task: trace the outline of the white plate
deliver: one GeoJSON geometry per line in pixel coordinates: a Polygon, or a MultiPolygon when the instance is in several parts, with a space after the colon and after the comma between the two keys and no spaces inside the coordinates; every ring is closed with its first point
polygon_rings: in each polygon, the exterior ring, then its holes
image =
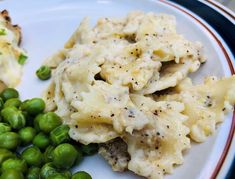
{"type": "MultiPolygon", "coordinates": [[[[232,53],[225,43],[220,35],[207,23],[202,19],[185,8],[167,1],[141,0],[121,0],[117,1],[113,0],[81,0],[77,1],[67,0],[37,1],[23,0],[19,1],[15,0],[0,2],[0,10],[6,9],[9,11],[14,23],[18,23],[22,27],[23,37],[22,46],[27,50],[29,58],[27,64],[25,65],[23,78],[21,83],[18,88],[21,94],[22,99],[40,96],[42,90],[46,88],[49,82],[40,82],[35,75],[35,71],[41,64],[44,59],[52,54],[62,47],[65,42],[75,30],[78,26],[82,18],[89,16],[93,25],[99,17],[105,16],[112,17],[118,17],[126,15],[129,11],[134,10],[152,11],[156,13],[165,13],[175,15],[177,22],[177,30],[187,38],[193,41],[200,41],[204,46],[204,50],[208,60],[196,74],[192,75],[193,79],[197,82],[202,81],[202,77],[210,75],[223,76],[230,76],[233,66],[229,65],[228,60],[234,60],[232,53]]],[[[224,123],[219,125],[215,135],[209,137],[207,141],[201,144],[192,144],[192,148],[184,154],[185,160],[184,164],[176,167],[172,175],[168,175],[164,178],[170,179],[175,178],[184,179],[199,178],[203,179],[213,177],[217,175],[222,164],[226,157],[222,158],[228,150],[225,145],[230,145],[232,120],[232,114],[226,116],[224,123]]],[[[113,172],[108,164],[99,156],[86,157],[85,160],[74,170],[84,170],[90,173],[94,179],[133,179],[138,177],[130,172],[121,173],[113,172]]],[[[234,151],[230,154],[230,158],[223,174],[218,175],[223,178],[225,176],[234,155],[234,151]]]]}

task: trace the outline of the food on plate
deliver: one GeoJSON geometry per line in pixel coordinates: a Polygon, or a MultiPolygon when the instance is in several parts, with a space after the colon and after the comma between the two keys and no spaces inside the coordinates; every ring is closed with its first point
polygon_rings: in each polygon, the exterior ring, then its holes
{"type": "Polygon", "coordinates": [[[11,131],[11,129],[10,125],[9,125],[6,123],[0,123],[0,134],[11,131]]]}
{"type": "Polygon", "coordinates": [[[14,154],[10,151],[6,149],[2,148],[0,148],[0,164],[1,166],[2,162],[12,157],[14,157],[14,154]]]}
{"type": "Polygon", "coordinates": [[[19,47],[21,40],[22,34],[21,36],[21,31],[20,27],[16,25],[12,25],[11,20],[7,11],[3,10],[0,14],[0,91],[2,91],[6,86],[9,87],[15,87],[20,81],[22,73],[22,66],[25,62],[27,58],[25,51],[19,47]]]}
{"type": "MultiPolygon", "coordinates": [[[[69,179],[73,176],[69,170],[75,165],[78,165],[85,155],[91,155],[97,153],[99,147],[95,144],[85,146],[81,144],[74,144],[69,136],[69,128],[67,125],[63,125],[60,117],[52,112],[45,112],[45,102],[39,98],[28,99],[22,102],[20,101],[18,91],[12,88],[5,88],[0,94],[0,157],[1,173],[0,178],[4,179],[7,178],[15,178],[19,179],[24,177],[29,178],[62,178],[69,179]]],[[[74,174],[75,178],[80,176],[85,177],[91,175],[80,171],[81,173],[74,174]]]]}
{"type": "Polygon", "coordinates": [[[39,177],[38,176],[40,175],[40,168],[38,167],[31,167],[31,169],[30,167],[26,176],[26,178],[30,179],[34,179],[39,177]]]}
{"type": "Polygon", "coordinates": [[[0,98],[0,111],[4,106],[4,102],[2,98],[0,98]]]}
{"type": "Polygon", "coordinates": [[[22,173],[17,170],[13,169],[8,169],[8,170],[2,173],[1,178],[5,179],[6,178],[11,178],[24,179],[24,177],[22,173]]]}
{"type": "Polygon", "coordinates": [[[69,127],[66,125],[61,125],[57,127],[50,132],[50,138],[53,144],[58,145],[62,143],[68,142],[70,139],[68,132],[69,134],[69,127]]]}
{"type": "Polygon", "coordinates": [[[45,65],[55,69],[60,63],[66,59],[67,66],[83,66],[83,70],[76,73],[85,81],[90,84],[95,75],[99,74],[101,78],[112,84],[117,84],[121,86],[126,86],[134,92],[140,92],[146,94],[150,93],[174,86],[181,80],[186,77],[189,72],[193,72],[197,70],[202,62],[205,62],[205,57],[203,56],[202,47],[199,42],[194,43],[185,39],[184,37],[176,32],[176,27],[175,18],[171,15],[137,12],[132,12],[126,18],[115,19],[103,18],[99,20],[94,28],[90,28],[86,17],[79,27],[66,44],[64,48],[50,58],[46,60],[45,65]],[[165,66],[165,71],[170,68],[171,76],[161,72],[161,66],[165,66]],[[165,78],[170,78],[171,82],[161,86],[165,78]],[[178,67],[181,72],[177,72],[178,67]],[[164,65],[169,63],[172,65],[164,65]],[[89,71],[85,70],[89,67],[89,71]],[[173,64],[174,69],[171,68],[173,64]]]}
{"type": "Polygon", "coordinates": [[[17,98],[13,98],[9,99],[5,102],[4,107],[14,106],[15,107],[19,107],[21,105],[21,101],[17,98]]]}
{"type": "Polygon", "coordinates": [[[65,143],[58,145],[54,150],[52,154],[52,159],[54,166],[55,166],[62,169],[67,169],[71,168],[74,164],[76,160],[78,154],[76,148],[72,145],[68,143],[65,143]]]}
{"type": "Polygon", "coordinates": [[[18,45],[20,44],[22,36],[21,34],[21,30],[19,26],[11,24],[11,19],[7,10],[2,10],[0,14],[1,24],[1,30],[0,32],[1,36],[1,40],[3,39],[7,42],[12,43],[18,45]]]}
{"type": "Polygon", "coordinates": [[[38,98],[33,98],[29,100],[24,101],[24,102],[21,104],[20,109],[27,112],[27,113],[31,115],[35,115],[39,114],[43,112],[45,108],[45,103],[42,99],[38,98]]]}
{"type": "Polygon", "coordinates": [[[62,174],[58,173],[51,175],[48,177],[46,178],[48,179],[52,179],[56,178],[67,179],[71,178],[71,174],[69,175],[62,174]]]}
{"type": "Polygon", "coordinates": [[[14,169],[19,171],[20,172],[25,173],[27,170],[27,165],[26,161],[19,159],[15,158],[11,158],[9,159],[8,159],[2,163],[1,167],[1,171],[3,172],[8,170],[9,169],[14,169]]]}
{"type": "Polygon", "coordinates": [[[15,149],[19,146],[20,142],[20,138],[18,134],[14,132],[10,132],[6,131],[8,132],[4,132],[0,134],[0,148],[3,148],[11,150],[15,149]]]}
{"type": "Polygon", "coordinates": [[[233,110],[233,107],[235,103],[235,96],[234,92],[235,88],[235,76],[218,80],[214,75],[210,77],[206,78],[204,84],[193,85],[191,80],[188,78],[183,81],[177,86],[169,91],[170,94],[166,95],[159,95],[161,96],[154,95],[155,99],[157,100],[178,101],[184,103],[185,108],[183,112],[189,118],[184,123],[190,130],[190,137],[197,142],[204,142],[207,138],[207,137],[215,132],[216,126],[218,123],[222,122],[226,113],[233,110]]]}
{"type": "Polygon", "coordinates": [[[13,107],[9,106],[11,107],[7,107],[3,109],[2,108],[1,114],[3,118],[4,122],[5,122],[9,123],[12,128],[15,129],[20,129],[24,127],[26,123],[26,121],[25,117],[22,112],[17,109],[16,107],[12,106],[13,107]]]}
{"type": "Polygon", "coordinates": [[[120,138],[116,138],[114,139],[109,141],[105,143],[100,144],[99,153],[101,155],[105,158],[112,167],[113,170],[116,171],[124,171],[126,170],[128,166],[128,162],[130,161],[130,156],[128,152],[127,151],[127,144],[120,138]]]}
{"type": "Polygon", "coordinates": [[[58,173],[56,169],[56,167],[55,169],[51,162],[48,162],[50,163],[45,163],[47,164],[43,165],[40,171],[40,175],[39,176],[44,179],[52,175],[54,175],[58,173]]]}
{"type": "Polygon", "coordinates": [[[32,142],[34,146],[36,146],[42,150],[46,149],[50,144],[50,141],[49,136],[42,132],[41,132],[37,134],[34,138],[32,142]]]}
{"type": "Polygon", "coordinates": [[[29,126],[30,127],[25,127],[19,130],[19,134],[20,136],[21,142],[23,145],[27,145],[31,143],[36,135],[37,132],[36,131],[33,127],[29,126]]]}
{"type": "Polygon", "coordinates": [[[43,161],[43,155],[39,148],[35,146],[32,146],[27,148],[22,152],[21,157],[21,158],[25,160],[27,164],[27,165],[31,166],[35,166],[40,167],[43,161]]]}
{"type": "Polygon", "coordinates": [[[20,97],[19,96],[18,90],[17,92],[16,90],[12,88],[8,88],[4,90],[3,90],[1,94],[0,95],[1,99],[5,101],[9,99],[16,98],[20,97]]]}
{"type": "Polygon", "coordinates": [[[52,112],[47,112],[49,113],[42,114],[40,117],[39,121],[38,125],[39,123],[39,128],[45,133],[49,133],[54,129],[62,124],[60,117],[56,114],[52,112]]]}
{"type": "Polygon", "coordinates": [[[72,176],[72,179],[92,179],[92,178],[87,172],[83,171],[80,171],[76,173],[72,176]]]}
{"type": "Polygon", "coordinates": [[[36,72],[37,77],[41,80],[46,80],[50,78],[51,76],[51,71],[50,67],[44,65],[40,67],[36,72]]]}
{"type": "Polygon", "coordinates": [[[58,178],[56,177],[60,178],[62,177],[66,179],[72,178],[71,177],[71,172],[68,170],[61,171],[61,169],[56,169],[54,165],[50,162],[48,163],[47,163],[44,165],[43,166],[40,171],[40,178],[45,179],[50,178],[48,179],[58,178]]]}
{"type": "Polygon", "coordinates": [[[187,116],[180,113],[184,110],[184,104],[173,101],[171,102],[162,101],[156,102],[150,98],[142,96],[136,95],[132,95],[131,97],[135,104],[143,111],[150,121],[144,128],[138,131],[134,131],[131,135],[127,133],[123,139],[127,143],[128,147],[128,152],[130,155],[130,160],[128,164],[128,169],[129,169],[140,175],[151,178],[161,178],[164,173],[171,173],[174,165],[183,163],[183,157],[182,152],[185,150],[190,148],[190,140],[187,136],[189,129],[182,123],[187,120],[187,116]],[[140,167],[145,166],[147,167],[140,167]]]}
{"type": "Polygon", "coordinates": [[[98,149],[98,145],[95,143],[91,143],[87,145],[83,145],[81,148],[82,152],[87,155],[87,156],[92,155],[96,153],[97,153],[98,149]]]}
{"type": "Polygon", "coordinates": [[[125,18],[101,18],[93,28],[89,27],[87,17],[83,20],[78,28],[62,49],[45,61],[43,65],[47,66],[52,71],[51,82],[43,97],[46,103],[46,111],[54,111],[70,129],[69,133],[70,137],[79,142],[88,146],[99,144],[99,153],[105,158],[115,171],[131,170],[137,174],[149,178],[162,178],[164,174],[171,173],[175,165],[183,164],[183,152],[191,148],[191,140],[202,143],[210,135],[214,133],[216,125],[224,119],[224,113],[230,111],[235,103],[235,97],[233,93],[235,86],[234,76],[218,80],[214,77],[208,77],[203,84],[193,85],[188,77],[189,73],[196,72],[206,60],[203,53],[202,45],[198,42],[191,42],[176,32],[176,22],[174,17],[170,15],[139,12],[130,12],[125,18]]]}

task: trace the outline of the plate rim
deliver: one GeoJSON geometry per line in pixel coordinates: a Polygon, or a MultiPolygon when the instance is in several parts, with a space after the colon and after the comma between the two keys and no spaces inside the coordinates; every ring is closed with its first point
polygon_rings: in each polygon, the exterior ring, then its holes
{"type": "Polygon", "coordinates": [[[227,7],[221,3],[218,2],[214,0],[207,0],[203,1],[199,0],[202,2],[206,4],[206,2],[212,5],[211,7],[216,9],[217,11],[220,10],[227,15],[233,19],[231,20],[235,20],[235,12],[234,12],[227,7]]]}
{"type": "MultiPolygon", "coordinates": [[[[198,16],[200,17],[201,16],[197,13],[193,12],[192,10],[188,8],[183,6],[182,3],[185,0],[148,0],[151,1],[160,1],[166,3],[167,1],[168,5],[174,6],[178,9],[189,15],[198,21],[208,30],[210,31],[209,27],[207,26],[211,27],[211,23],[207,22],[209,24],[204,23],[205,18],[199,19],[195,18],[198,16]],[[199,20],[203,20],[202,22],[199,20]],[[196,15],[196,17],[193,16],[196,15]]],[[[225,144],[226,151],[225,153],[223,152],[222,160],[219,165],[217,165],[215,171],[214,169],[213,175],[209,178],[215,178],[219,175],[220,171],[222,168],[225,160],[230,149],[230,146],[232,142],[235,138],[233,137],[235,129],[235,112],[233,112],[232,121],[230,130],[229,135],[226,140],[227,140],[226,145],[225,144]],[[231,138],[229,142],[228,143],[228,138],[231,138]]],[[[232,20],[227,17],[228,16],[235,20],[235,15],[232,11],[232,13],[222,5],[221,5],[213,0],[200,0],[194,2],[198,3],[202,3],[204,4],[208,7],[207,8],[212,9],[217,13],[222,15],[229,20],[232,20]],[[208,6],[208,3],[212,5],[208,6]],[[225,15],[226,13],[227,15],[226,17],[225,15]]],[[[218,33],[221,38],[222,36],[219,32],[215,30],[217,34],[216,35],[212,32],[210,32],[215,39],[216,37],[219,47],[223,47],[220,49],[223,51],[226,58],[229,66],[229,68],[232,74],[235,74],[234,65],[234,58],[230,58],[231,55],[226,52],[227,48],[224,48],[223,44],[226,45],[227,43],[223,41],[221,42],[218,38],[217,39],[218,33]]],[[[227,173],[224,177],[228,175],[231,169],[232,165],[226,167],[228,172],[227,173]],[[230,169],[227,168],[231,167],[230,168],[230,169]]],[[[229,48],[233,57],[235,56],[235,51],[230,48],[229,48]]],[[[233,159],[235,155],[235,150],[233,153],[233,159]]],[[[220,161],[221,160],[221,156],[219,160],[220,161]]],[[[233,160],[234,162],[233,161],[234,165],[235,160],[233,160]]],[[[214,30],[213,26],[212,29],[214,30]]],[[[222,40],[224,40],[223,37],[222,40]]]]}

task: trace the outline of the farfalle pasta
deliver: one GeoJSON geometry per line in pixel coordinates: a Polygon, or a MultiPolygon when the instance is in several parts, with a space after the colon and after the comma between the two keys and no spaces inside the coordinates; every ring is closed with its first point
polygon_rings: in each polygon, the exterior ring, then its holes
{"type": "Polygon", "coordinates": [[[203,54],[202,45],[198,42],[191,42],[176,32],[176,22],[174,17],[170,15],[139,12],[135,11],[122,18],[101,18],[93,28],[89,27],[88,18],[85,18],[63,48],[43,63],[53,69],[51,83],[45,92],[44,97],[48,111],[53,110],[70,126],[70,137],[84,144],[99,143],[100,147],[99,153],[105,158],[115,171],[121,171],[130,170],[141,176],[154,179],[162,178],[164,174],[171,173],[175,165],[183,164],[183,152],[190,149],[190,143],[191,139],[198,142],[204,142],[209,135],[214,133],[216,124],[222,121],[225,112],[231,110],[235,102],[235,97],[233,93],[235,86],[234,76],[218,80],[214,77],[207,78],[205,83],[200,85],[193,85],[188,77],[189,73],[196,72],[206,60],[203,54]]]}

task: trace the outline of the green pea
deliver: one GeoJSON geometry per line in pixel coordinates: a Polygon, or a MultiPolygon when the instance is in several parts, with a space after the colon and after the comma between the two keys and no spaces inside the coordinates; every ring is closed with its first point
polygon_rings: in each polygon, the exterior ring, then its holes
{"type": "Polygon", "coordinates": [[[14,132],[6,132],[2,134],[0,134],[0,148],[12,149],[16,149],[20,144],[20,138],[18,134],[14,132]]]}
{"type": "Polygon", "coordinates": [[[0,134],[7,132],[10,132],[11,131],[11,127],[6,123],[0,123],[0,134]]]}
{"type": "Polygon", "coordinates": [[[43,179],[45,179],[51,175],[58,173],[58,172],[54,167],[52,163],[50,162],[51,163],[47,163],[41,168],[40,173],[40,177],[43,179]]]}
{"type": "Polygon", "coordinates": [[[26,127],[21,129],[20,130],[18,133],[23,144],[25,145],[31,143],[36,134],[36,130],[34,128],[30,127],[26,127]]]}
{"type": "Polygon", "coordinates": [[[1,115],[4,121],[7,122],[8,122],[9,117],[13,114],[11,113],[15,113],[19,110],[17,108],[13,106],[8,106],[10,107],[7,107],[1,110],[1,115]]]}
{"type": "Polygon", "coordinates": [[[28,99],[24,101],[23,101],[20,106],[20,110],[25,111],[28,106],[28,103],[29,99],[28,99]]]}
{"type": "Polygon", "coordinates": [[[70,129],[68,125],[61,125],[57,127],[50,132],[50,138],[53,143],[53,144],[58,145],[62,143],[67,142],[70,140],[69,133],[69,129],[70,129]]]}
{"type": "Polygon", "coordinates": [[[82,152],[86,155],[92,155],[98,152],[98,144],[92,143],[91,143],[87,145],[82,145],[81,148],[82,152]]]}
{"type": "Polygon", "coordinates": [[[36,167],[31,167],[28,171],[26,177],[26,179],[40,179],[40,168],[36,167]]]}
{"type": "Polygon", "coordinates": [[[54,149],[53,154],[53,163],[57,168],[68,169],[72,167],[76,160],[78,153],[77,155],[77,151],[74,146],[68,143],[64,143],[59,145],[54,149]]]}
{"type": "Polygon", "coordinates": [[[20,129],[24,127],[26,123],[26,121],[25,117],[21,111],[17,111],[11,114],[9,114],[7,121],[13,129],[20,129]]]}
{"type": "Polygon", "coordinates": [[[6,149],[0,148],[0,167],[2,163],[6,160],[10,158],[12,158],[16,156],[10,151],[6,149]]]}
{"type": "Polygon", "coordinates": [[[19,95],[18,91],[12,88],[8,88],[4,89],[1,93],[0,96],[3,100],[4,101],[5,101],[12,98],[18,98],[19,96],[19,95]]]}
{"type": "Polygon", "coordinates": [[[10,124],[10,126],[14,129],[19,129],[23,127],[24,127],[26,122],[25,117],[22,112],[17,109],[17,108],[13,106],[11,106],[4,108],[1,112],[1,116],[2,116],[4,121],[10,124]]]}
{"type": "Polygon", "coordinates": [[[45,149],[50,143],[50,141],[49,137],[45,134],[41,132],[35,136],[33,140],[33,144],[41,149],[45,149]]]}
{"type": "Polygon", "coordinates": [[[54,174],[49,176],[45,179],[71,179],[65,175],[61,173],[56,173],[54,174]]]}
{"type": "Polygon", "coordinates": [[[39,126],[42,131],[46,133],[48,133],[52,131],[54,129],[62,124],[62,122],[59,116],[53,112],[48,112],[44,114],[40,117],[39,122],[39,126]]]}
{"type": "Polygon", "coordinates": [[[34,122],[34,128],[38,133],[40,131],[39,122],[39,121],[41,118],[43,114],[39,114],[35,117],[34,122]]]}
{"type": "Polygon", "coordinates": [[[69,170],[66,170],[62,172],[62,174],[70,179],[71,179],[72,174],[71,173],[69,170]]]}
{"type": "Polygon", "coordinates": [[[72,179],[92,179],[92,178],[87,172],[83,171],[78,171],[80,172],[76,172],[76,173],[72,175],[72,179]]]}
{"type": "Polygon", "coordinates": [[[43,161],[43,155],[38,147],[34,146],[32,146],[27,148],[22,152],[21,156],[23,160],[24,159],[28,165],[29,166],[35,166],[40,167],[43,161]]]}
{"type": "Polygon", "coordinates": [[[83,154],[81,150],[77,148],[77,155],[78,153],[77,158],[75,164],[78,165],[80,164],[83,159],[83,154]]]}
{"type": "Polygon", "coordinates": [[[15,158],[11,158],[7,160],[2,163],[1,169],[3,172],[9,169],[13,169],[18,171],[24,173],[27,171],[27,165],[25,160],[23,160],[15,158]]]}
{"type": "Polygon", "coordinates": [[[56,148],[53,146],[49,145],[46,149],[43,155],[44,157],[44,161],[47,162],[51,162],[53,158],[52,156],[53,150],[56,148]]]}
{"type": "Polygon", "coordinates": [[[0,97],[0,111],[3,109],[4,103],[3,99],[0,97]]]}
{"type": "Polygon", "coordinates": [[[4,107],[6,107],[13,106],[17,108],[21,105],[21,101],[17,98],[13,98],[9,99],[5,102],[4,107]]]}
{"type": "Polygon", "coordinates": [[[50,78],[51,76],[51,71],[50,67],[44,65],[40,67],[36,72],[37,77],[42,80],[46,80],[50,78]]]}
{"type": "MultiPolygon", "coordinates": [[[[33,116],[29,114],[25,111],[21,111],[24,116],[26,120],[26,126],[29,126],[33,127],[34,126],[34,122],[35,116],[33,116]]],[[[20,108],[19,110],[21,110],[20,108]]]]}
{"type": "Polygon", "coordinates": [[[22,173],[22,172],[19,171],[14,169],[7,169],[9,170],[4,171],[1,176],[0,178],[3,179],[24,179],[24,177],[22,173]]]}
{"type": "Polygon", "coordinates": [[[28,114],[32,115],[36,115],[43,112],[45,108],[45,102],[40,98],[32,98],[34,99],[24,101],[20,108],[21,110],[26,111],[28,114]]]}

